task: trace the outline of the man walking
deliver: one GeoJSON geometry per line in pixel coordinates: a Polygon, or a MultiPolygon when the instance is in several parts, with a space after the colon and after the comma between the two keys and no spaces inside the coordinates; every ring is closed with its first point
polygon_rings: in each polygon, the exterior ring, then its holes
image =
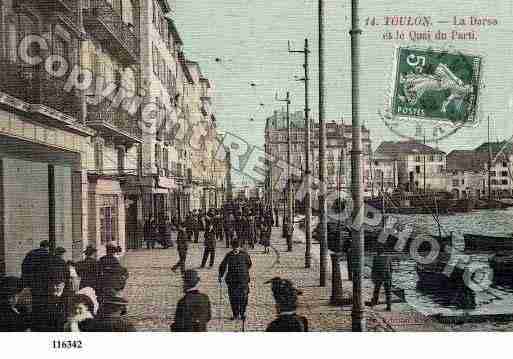
{"type": "Polygon", "coordinates": [[[377,248],[377,254],[374,258],[371,276],[374,283],[374,287],[373,298],[371,302],[371,307],[372,307],[378,304],[379,293],[382,285],[383,285],[385,289],[386,303],[386,310],[391,312],[391,298],[392,276],[392,269],[390,257],[384,254],[384,249],[382,245],[377,248]]]}
{"type": "MultiPolygon", "coordinates": [[[[205,223],[204,246],[204,251],[202,261],[201,268],[204,268],[206,264],[209,257],[210,257],[209,267],[212,268],[214,264],[215,260],[216,239],[214,222],[212,217],[208,217],[205,223]]],[[[209,215],[212,215],[211,211],[209,215]]]]}
{"type": "Polygon", "coordinates": [[[177,237],[177,248],[179,260],[172,268],[173,273],[180,267],[182,274],[184,274],[185,270],[185,266],[188,248],[188,236],[186,232],[184,223],[177,222],[177,228],[178,232],[177,237]]]}
{"type": "Polygon", "coordinates": [[[222,283],[223,277],[228,287],[228,290],[233,316],[232,320],[240,319],[245,320],[245,314],[248,301],[249,287],[250,278],[249,271],[252,265],[251,259],[248,253],[242,250],[238,240],[237,240],[232,243],[233,250],[228,253],[223,260],[219,268],[219,282],[222,283]]]}
{"type": "Polygon", "coordinates": [[[209,298],[206,294],[200,293],[198,287],[200,282],[200,278],[198,274],[195,270],[188,270],[183,274],[184,282],[183,287],[185,294],[177,304],[175,316],[175,320],[171,326],[171,330],[175,332],[206,332],[208,323],[211,319],[211,306],[209,298]]]}

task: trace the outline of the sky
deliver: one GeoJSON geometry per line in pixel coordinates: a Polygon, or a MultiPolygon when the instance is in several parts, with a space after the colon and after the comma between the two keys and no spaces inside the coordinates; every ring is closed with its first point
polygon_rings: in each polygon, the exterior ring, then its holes
{"type": "MultiPolygon", "coordinates": [[[[214,102],[220,130],[234,132],[254,145],[263,146],[265,118],[284,105],[274,100],[275,94],[282,98],[288,90],[292,98],[291,111],[304,110],[304,84],[295,80],[294,76],[302,77],[302,54],[288,54],[287,41],[291,41],[294,48],[301,49],[306,37],[311,44],[310,69],[311,85],[310,96],[313,117],[318,118],[318,73],[317,0],[221,0],[195,1],[175,0],[174,18],[184,43],[186,56],[200,63],[204,75],[213,81],[215,88],[214,102]]],[[[456,49],[483,57],[483,88],[480,94],[480,123],[477,127],[462,129],[436,144],[443,150],[448,152],[453,149],[472,149],[487,140],[487,117],[491,118],[491,140],[510,138],[513,134],[513,127],[510,114],[513,108],[513,38],[513,3],[504,1],[453,0],[452,2],[436,0],[426,2],[416,1],[367,0],[359,2],[359,16],[363,32],[361,38],[360,105],[361,121],[370,129],[374,150],[382,140],[400,140],[401,138],[387,128],[377,112],[384,108],[384,98],[390,85],[395,47],[399,45],[456,49]],[[475,30],[479,39],[466,41],[410,41],[382,40],[383,32],[397,28],[378,26],[365,26],[365,18],[374,17],[383,23],[383,17],[392,15],[413,16],[431,16],[434,23],[430,32],[458,30],[463,31],[475,30]],[[494,26],[452,26],[453,16],[484,16],[496,18],[498,23],[494,26]],[[449,22],[442,25],[438,21],[449,22]]],[[[326,75],[327,95],[326,102],[327,120],[344,118],[347,124],[351,122],[350,1],[326,0],[326,75]]],[[[425,31],[422,27],[402,27],[408,37],[409,31],[425,31]]],[[[404,130],[408,136],[413,133],[411,128],[404,130]]]]}

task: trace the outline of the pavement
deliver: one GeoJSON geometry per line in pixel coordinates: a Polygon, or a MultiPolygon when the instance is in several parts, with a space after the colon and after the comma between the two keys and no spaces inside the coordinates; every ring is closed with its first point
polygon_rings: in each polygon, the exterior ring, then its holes
{"type": "MultiPolygon", "coordinates": [[[[304,234],[298,230],[295,234],[293,252],[286,252],[286,242],[281,236],[281,229],[273,228],[271,243],[274,249],[270,254],[264,254],[261,246],[248,251],[252,259],[250,291],[245,325],[240,321],[230,321],[231,314],[226,285],[220,287],[217,280],[219,264],[228,250],[223,243],[218,242],[216,254],[216,263],[212,269],[199,269],[203,248],[203,243],[190,244],[186,267],[198,269],[201,279],[200,290],[209,295],[212,306],[212,319],[208,326],[208,331],[239,332],[244,330],[253,332],[264,331],[267,326],[276,316],[275,306],[270,286],[264,282],[276,276],[292,280],[298,289],[303,291],[299,304],[298,313],[307,317],[309,321],[310,331],[351,331],[351,306],[336,307],[328,305],[331,292],[331,274],[328,275],[326,287],[319,287],[319,246],[314,242],[312,246],[312,265],[310,269],[304,269],[304,234]]],[[[148,250],[144,249],[128,252],[123,259],[124,265],[128,268],[130,276],[124,295],[129,301],[129,317],[139,331],[169,331],[169,327],[173,320],[177,302],[183,296],[181,274],[172,272],[170,268],[178,261],[176,248],[148,250]]],[[[392,312],[385,312],[385,304],[379,304],[372,309],[367,308],[366,313],[368,330],[376,332],[393,331],[442,331],[443,327],[415,311],[405,303],[394,304],[392,312]]],[[[344,261],[341,265],[343,283],[343,297],[350,301],[352,291],[352,283],[347,280],[347,270],[344,261]]],[[[364,301],[370,300],[373,286],[367,278],[363,283],[364,301]]],[[[380,302],[385,300],[382,292],[380,302]]]]}

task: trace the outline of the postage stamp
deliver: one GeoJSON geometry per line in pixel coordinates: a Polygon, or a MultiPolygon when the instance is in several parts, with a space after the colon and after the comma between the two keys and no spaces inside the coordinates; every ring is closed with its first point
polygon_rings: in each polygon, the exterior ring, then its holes
{"type": "Polygon", "coordinates": [[[462,124],[471,125],[475,123],[478,100],[479,85],[481,69],[481,57],[477,55],[460,53],[452,53],[440,50],[398,47],[396,57],[396,66],[394,88],[391,107],[393,115],[401,117],[418,118],[428,120],[445,121],[455,124],[462,124]]]}

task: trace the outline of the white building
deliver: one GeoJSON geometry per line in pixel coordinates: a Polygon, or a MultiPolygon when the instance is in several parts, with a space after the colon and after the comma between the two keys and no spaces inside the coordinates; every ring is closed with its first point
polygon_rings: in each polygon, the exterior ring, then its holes
{"type": "Polygon", "coordinates": [[[389,142],[385,141],[380,144],[374,153],[376,157],[386,156],[395,161],[397,172],[396,176],[398,185],[404,190],[411,191],[443,191],[447,188],[446,163],[446,155],[444,152],[418,142],[411,141],[403,142],[389,142]]]}

